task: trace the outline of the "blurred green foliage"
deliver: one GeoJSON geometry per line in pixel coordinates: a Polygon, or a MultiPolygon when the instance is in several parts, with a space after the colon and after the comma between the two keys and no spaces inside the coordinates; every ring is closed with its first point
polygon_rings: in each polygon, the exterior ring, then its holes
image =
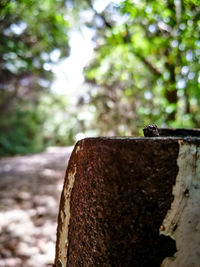
{"type": "MultiPolygon", "coordinates": [[[[70,26],[68,21],[65,16],[67,11],[65,1],[46,0],[42,1],[36,0],[32,1],[20,0],[2,0],[0,3],[0,104],[0,155],[19,154],[23,154],[40,151],[46,146],[46,134],[44,130],[44,125],[54,114],[50,114],[51,107],[42,102],[45,96],[51,98],[51,101],[55,100],[55,96],[49,92],[50,85],[53,78],[52,67],[60,58],[67,57],[69,53],[68,40],[68,30],[70,26]],[[49,110],[44,112],[40,109],[46,109],[48,106],[49,110]]],[[[54,140],[54,144],[62,141],[54,140]]],[[[64,107],[57,105],[59,110],[64,107]]],[[[62,139],[58,133],[57,139],[62,139]]],[[[68,138],[72,138],[70,133],[68,138]]],[[[56,131],[53,124],[54,129],[52,131],[56,131]]]]}
{"type": "MultiPolygon", "coordinates": [[[[110,3],[103,12],[94,12],[94,17],[88,24],[96,28],[96,47],[94,60],[85,70],[86,79],[92,85],[89,92],[90,98],[90,104],[97,107],[96,119],[102,134],[135,135],[145,125],[153,122],[161,126],[184,127],[200,127],[200,13],[200,1],[168,0],[141,0],[137,1],[123,0],[118,4],[110,3]],[[96,22],[101,18],[101,24],[96,22]]],[[[89,5],[94,7],[91,1],[89,5]]]]}
{"type": "Polygon", "coordinates": [[[137,135],[146,124],[155,123],[160,126],[181,127],[200,127],[200,6],[199,1],[191,0],[131,0],[111,1],[106,5],[100,0],[56,0],[31,1],[23,0],[1,0],[0,5],[0,150],[0,155],[7,155],[33,153],[41,150],[50,145],[70,145],[74,143],[77,133],[82,133],[108,135],[137,135]],[[80,28],[84,25],[92,30],[94,34],[93,41],[95,45],[94,57],[84,70],[85,77],[88,87],[88,92],[83,94],[77,102],[77,106],[72,105],[65,96],[60,96],[50,91],[53,78],[52,66],[69,55],[68,38],[68,32],[73,24],[80,28]]]}
{"type": "Polygon", "coordinates": [[[40,151],[43,147],[42,137],[41,134],[42,116],[39,116],[38,110],[34,106],[34,109],[29,107],[29,109],[23,108],[16,106],[12,111],[12,113],[8,114],[9,118],[4,116],[1,121],[0,149],[0,155],[24,154],[30,152],[34,153],[40,151]]]}
{"type": "Polygon", "coordinates": [[[63,146],[75,144],[75,138],[77,133],[82,131],[82,125],[80,120],[78,120],[75,110],[71,109],[69,110],[68,102],[65,96],[61,96],[51,92],[46,92],[42,94],[41,93],[39,101],[35,104],[22,100],[15,105],[6,116],[3,116],[0,124],[1,128],[0,141],[0,155],[9,155],[33,153],[38,152],[49,146],[63,146]]]}

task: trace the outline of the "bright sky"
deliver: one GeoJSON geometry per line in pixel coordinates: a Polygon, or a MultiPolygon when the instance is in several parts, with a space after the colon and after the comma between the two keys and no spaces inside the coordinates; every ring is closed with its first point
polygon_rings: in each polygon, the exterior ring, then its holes
{"type": "MultiPolygon", "coordinates": [[[[70,40],[69,43],[71,50],[71,52],[69,57],[53,67],[53,70],[56,76],[56,79],[52,86],[52,90],[53,90],[60,94],[66,94],[70,97],[70,101],[76,101],[77,97],[78,96],[83,94],[84,87],[83,84],[84,80],[83,71],[84,66],[92,59],[93,53],[93,44],[92,40],[93,34],[93,30],[83,26],[81,32],[77,31],[71,31],[69,36],[70,40]]],[[[120,2],[120,0],[96,0],[94,3],[94,7],[98,13],[102,12],[105,8],[110,2],[114,2],[116,4],[120,2]]]]}
{"type": "Polygon", "coordinates": [[[86,27],[82,27],[82,32],[74,31],[70,32],[70,39],[69,43],[71,51],[69,57],[53,67],[53,70],[56,75],[56,79],[52,86],[52,90],[53,90],[60,94],[66,94],[70,96],[68,97],[76,98],[78,94],[80,94],[78,89],[80,89],[81,85],[84,81],[83,72],[83,68],[89,61],[92,57],[93,53],[93,44],[92,40],[93,31],[86,27]]]}

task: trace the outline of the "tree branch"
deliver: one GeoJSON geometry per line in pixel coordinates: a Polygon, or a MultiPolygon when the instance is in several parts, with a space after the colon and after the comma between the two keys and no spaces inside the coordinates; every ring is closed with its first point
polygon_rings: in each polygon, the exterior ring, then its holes
{"type": "MultiPolygon", "coordinates": [[[[149,61],[144,57],[138,53],[137,54],[134,50],[134,54],[148,67],[150,71],[154,73],[155,75],[160,76],[162,75],[162,72],[161,72],[149,61]]],[[[87,0],[87,2],[90,8],[92,9],[96,16],[100,17],[103,21],[105,25],[106,26],[111,29],[112,29],[113,25],[109,22],[107,20],[104,14],[102,13],[98,13],[94,8],[90,0],[87,0]]],[[[126,26],[126,30],[127,34],[123,36],[123,42],[126,43],[130,43],[131,40],[127,25],[124,26],[126,26]]]]}
{"type": "Polygon", "coordinates": [[[161,72],[149,61],[144,57],[142,56],[138,53],[133,53],[149,68],[149,70],[155,74],[155,75],[160,76],[162,75],[162,72],[161,72]]]}
{"type": "Polygon", "coordinates": [[[114,26],[109,22],[108,21],[106,18],[104,13],[102,12],[103,13],[98,13],[93,6],[90,0],[87,0],[87,2],[89,6],[95,14],[97,16],[102,19],[106,27],[110,28],[110,29],[114,26]]]}

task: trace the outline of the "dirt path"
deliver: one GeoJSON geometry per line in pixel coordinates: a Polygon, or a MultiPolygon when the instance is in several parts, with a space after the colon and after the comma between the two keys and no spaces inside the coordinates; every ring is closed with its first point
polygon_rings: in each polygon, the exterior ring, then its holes
{"type": "Polygon", "coordinates": [[[60,194],[62,189],[63,182],[68,160],[72,149],[71,147],[57,148],[50,148],[45,152],[39,154],[0,159],[0,267],[36,267],[52,266],[54,258],[57,216],[58,211],[60,194]]]}

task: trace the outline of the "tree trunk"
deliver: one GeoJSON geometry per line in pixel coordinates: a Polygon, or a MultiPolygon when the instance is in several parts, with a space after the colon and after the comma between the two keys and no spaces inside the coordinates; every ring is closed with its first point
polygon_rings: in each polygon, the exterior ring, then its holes
{"type": "Polygon", "coordinates": [[[75,267],[94,266],[132,266],[136,267],[155,266],[193,266],[198,267],[200,260],[200,248],[199,244],[200,236],[200,143],[197,137],[183,138],[174,138],[158,137],[156,138],[89,138],[78,142],[75,147],[68,166],[61,199],[58,220],[55,266],[75,267]]]}
{"type": "Polygon", "coordinates": [[[177,110],[178,94],[177,96],[176,82],[175,69],[175,65],[173,64],[169,64],[167,61],[166,64],[165,64],[170,74],[170,79],[166,84],[166,90],[165,95],[167,100],[169,104],[173,104],[175,105],[175,109],[170,113],[167,115],[166,120],[167,121],[174,121],[176,118],[177,110]]]}

